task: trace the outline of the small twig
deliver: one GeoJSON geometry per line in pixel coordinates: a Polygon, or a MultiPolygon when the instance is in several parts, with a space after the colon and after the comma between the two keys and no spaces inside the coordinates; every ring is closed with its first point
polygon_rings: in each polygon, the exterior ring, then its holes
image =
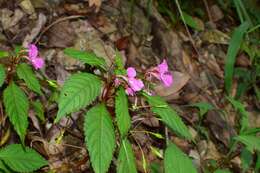
{"type": "Polygon", "coordinates": [[[146,163],[146,159],[142,148],[140,144],[134,136],[132,132],[130,132],[131,135],[136,143],[137,143],[138,147],[140,150],[141,151],[143,164],[142,165],[145,173],[147,173],[146,163]]]}
{"type": "Polygon", "coordinates": [[[85,149],[85,147],[76,146],[76,145],[69,144],[63,143],[65,144],[61,144],[61,145],[70,147],[80,149],[85,149]]]}
{"type": "Polygon", "coordinates": [[[210,12],[210,11],[207,0],[203,0],[205,6],[208,16],[210,22],[213,23],[214,23],[213,20],[212,16],[210,12]]]}
{"type": "Polygon", "coordinates": [[[197,48],[196,47],[196,46],[191,34],[185,21],[184,15],[183,14],[178,0],[175,0],[176,4],[180,14],[182,20],[184,24],[184,26],[190,40],[190,42],[191,42],[193,47],[196,52],[196,53],[200,58],[201,56],[197,48]]]}
{"type": "Polygon", "coordinates": [[[85,17],[82,15],[75,15],[71,16],[60,18],[55,21],[49,25],[45,28],[43,30],[39,35],[36,40],[35,43],[36,44],[38,43],[43,34],[47,32],[50,28],[59,23],[64,21],[78,18],[85,17]]]}
{"type": "MultiPolygon", "coordinates": [[[[185,29],[187,33],[193,48],[194,48],[195,51],[198,56],[198,57],[202,57],[202,56],[199,52],[196,46],[191,34],[187,25],[185,22],[185,19],[182,12],[180,5],[178,0],[175,0],[177,7],[179,11],[180,15],[185,27],[185,29]]],[[[191,73],[187,70],[186,70],[193,80],[192,81],[197,88],[198,88],[205,93],[208,100],[211,101],[212,104],[216,107],[218,107],[215,103],[210,100],[214,100],[209,96],[208,93],[205,92],[204,89],[201,88],[194,79],[196,79],[196,77],[191,73]]],[[[185,68],[185,65],[184,66],[185,68]]]]}

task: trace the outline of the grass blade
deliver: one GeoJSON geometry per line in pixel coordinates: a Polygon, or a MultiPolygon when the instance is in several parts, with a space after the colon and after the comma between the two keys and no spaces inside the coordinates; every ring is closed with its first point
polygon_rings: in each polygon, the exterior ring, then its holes
{"type": "Polygon", "coordinates": [[[249,23],[246,22],[242,24],[237,28],[236,28],[233,34],[229,44],[227,55],[225,63],[225,79],[224,77],[225,83],[225,88],[227,93],[230,94],[232,83],[232,79],[234,70],[234,66],[236,58],[236,56],[240,48],[241,43],[243,38],[244,33],[246,32],[249,26],[249,23]]]}

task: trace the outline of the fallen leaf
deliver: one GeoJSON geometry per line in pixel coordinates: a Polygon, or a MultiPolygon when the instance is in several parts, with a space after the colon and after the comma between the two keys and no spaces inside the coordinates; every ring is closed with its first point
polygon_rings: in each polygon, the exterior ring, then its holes
{"type": "Polygon", "coordinates": [[[69,21],[63,21],[65,22],[61,22],[53,26],[47,33],[48,38],[49,38],[48,42],[48,46],[52,47],[56,47],[63,48],[69,47],[73,45],[75,38],[75,33],[72,27],[71,26],[69,21]],[[67,39],[64,39],[65,38],[67,39]]]}
{"type": "Polygon", "coordinates": [[[242,67],[247,67],[251,66],[251,62],[248,57],[244,54],[240,54],[237,58],[236,61],[236,65],[242,67]]]}
{"type": "Polygon", "coordinates": [[[38,17],[38,20],[36,25],[31,31],[24,39],[23,43],[23,47],[27,47],[28,44],[33,42],[33,41],[40,32],[43,27],[45,24],[47,20],[46,16],[44,14],[40,13],[38,17]]]}
{"type": "Polygon", "coordinates": [[[215,4],[216,5],[212,5],[210,8],[212,19],[215,23],[216,22],[220,20],[224,17],[224,15],[222,11],[219,6],[215,4]]]}
{"type": "Polygon", "coordinates": [[[201,158],[203,158],[203,160],[210,160],[208,159],[219,160],[221,158],[221,154],[218,151],[214,143],[211,141],[210,141],[203,140],[198,142],[198,150],[201,158]]]}
{"type": "Polygon", "coordinates": [[[13,12],[8,9],[2,9],[0,12],[1,13],[1,17],[0,20],[2,24],[4,30],[8,29],[14,26],[24,17],[24,13],[19,9],[17,9],[13,12]]]}
{"type": "Polygon", "coordinates": [[[230,37],[226,34],[218,30],[209,30],[211,31],[207,31],[203,33],[202,38],[203,41],[206,41],[210,43],[221,44],[225,44],[225,45],[229,44],[230,37]]]}
{"type": "Polygon", "coordinates": [[[169,87],[165,87],[164,85],[160,84],[159,85],[155,87],[155,91],[158,95],[163,96],[163,97],[172,95],[177,93],[186,85],[190,78],[191,77],[187,74],[182,73],[180,72],[174,71],[173,73],[172,71],[173,80],[173,84],[169,87]]]}
{"type": "Polygon", "coordinates": [[[28,116],[29,114],[29,118],[31,119],[33,125],[40,133],[41,135],[42,133],[39,120],[38,119],[36,116],[34,111],[30,110],[28,116]]]}
{"type": "Polygon", "coordinates": [[[223,118],[220,112],[215,110],[210,110],[206,116],[206,118],[205,122],[209,127],[209,128],[216,139],[220,141],[227,147],[229,146],[230,139],[232,139],[232,137],[236,135],[236,131],[235,131],[234,127],[231,126],[229,122],[227,122],[227,120],[223,118]]]}
{"type": "Polygon", "coordinates": [[[96,8],[96,10],[94,11],[98,12],[101,6],[102,2],[102,0],[89,0],[89,7],[95,6],[96,8]]]}
{"type": "Polygon", "coordinates": [[[124,50],[126,50],[128,48],[129,42],[129,38],[130,37],[127,36],[123,37],[117,40],[115,44],[116,46],[119,51],[124,50]]]}
{"type": "Polygon", "coordinates": [[[31,0],[24,0],[22,1],[21,1],[19,5],[20,5],[20,6],[23,10],[24,12],[30,15],[34,15],[34,17],[36,17],[35,12],[34,6],[32,5],[31,0]]]}

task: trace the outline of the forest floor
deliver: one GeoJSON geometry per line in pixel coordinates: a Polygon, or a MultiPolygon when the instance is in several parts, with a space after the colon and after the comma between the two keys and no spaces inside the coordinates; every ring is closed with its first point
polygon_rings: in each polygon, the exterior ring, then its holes
{"type": "MultiPolygon", "coordinates": [[[[0,1],[1,21],[0,50],[11,50],[13,45],[22,45],[33,42],[39,46],[41,54],[45,61],[45,68],[38,73],[51,82],[57,82],[57,86],[61,86],[70,74],[77,71],[90,71],[82,63],[65,55],[62,50],[68,47],[93,52],[98,56],[104,58],[108,64],[113,64],[116,50],[120,51],[126,67],[133,66],[140,72],[161,62],[166,58],[173,75],[173,85],[169,88],[159,85],[155,87],[156,93],[165,98],[170,105],[177,111],[189,129],[196,143],[188,142],[167,131],[157,118],[142,110],[131,111],[132,122],[131,139],[133,148],[137,162],[137,168],[139,172],[151,172],[150,164],[158,165],[162,164],[162,160],[156,150],[160,153],[165,146],[165,141],[147,132],[165,135],[188,155],[191,157],[198,170],[204,172],[213,170],[217,167],[228,168],[233,172],[242,172],[241,159],[241,151],[238,147],[232,154],[227,157],[230,147],[230,139],[238,134],[239,114],[226,97],[224,81],[224,69],[227,52],[232,33],[239,24],[235,14],[224,11],[219,4],[211,0],[206,4],[198,2],[193,5],[204,14],[201,18],[193,17],[196,27],[185,26],[180,19],[173,24],[170,17],[158,10],[158,2],[149,3],[145,0],[138,1],[116,0],[90,0],[95,5],[91,5],[87,0],[12,0],[4,1],[0,1]],[[144,166],[144,157],[148,166],[144,166]]],[[[52,124],[57,112],[57,105],[50,101],[56,99],[57,95],[51,93],[43,84],[44,95],[40,97],[45,109],[45,121],[41,122],[35,118],[35,113],[30,111],[30,124],[26,139],[26,144],[31,146],[48,159],[49,167],[42,168],[42,172],[92,172],[88,155],[84,142],[83,123],[83,112],[73,113],[71,118],[65,118],[58,124],[52,124]]],[[[241,95],[240,99],[248,114],[250,127],[260,127],[259,111],[260,107],[259,101],[253,92],[249,90],[241,95]]],[[[243,52],[239,52],[234,66],[246,69],[251,69],[252,64],[248,55],[243,52]]],[[[5,134],[10,127],[7,125],[0,130],[0,146],[20,140],[15,133],[11,133],[7,141],[2,141],[5,134]]],[[[230,97],[238,93],[238,86],[240,82],[237,77],[233,79],[230,97]]],[[[115,168],[111,165],[110,172],[114,172],[115,168]]],[[[36,97],[32,92],[29,97],[36,97]]],[[[190,7],[194,2],[190,2],[190,7]]],[[[0,107],[0,112],[4,111],[0,107]]],[[[177,10],[174,14],[178,14],[177,10]]]]}

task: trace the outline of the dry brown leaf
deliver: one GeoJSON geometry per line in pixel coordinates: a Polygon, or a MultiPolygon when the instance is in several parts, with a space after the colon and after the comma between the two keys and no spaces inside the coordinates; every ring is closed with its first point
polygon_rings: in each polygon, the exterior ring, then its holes
{"type": "Polygon", "coordinates": [[[29,114],[29,118],[31,119],[33,125],[40,133],[41,135],[42,133],[39,120],[38,119],[36,116],[34,111],[30,110],[28,116],[29,114]]]}
{"type": "Polygon", "coordinates": [[[19,9],[15,9],[15,11],[14,12],[8,9],[5,8],[1,10],[0,13],[1,14],[0,19],[1,22],[4,30],[8,29],[18,24],[20,20],[24,17],[25,14],[19,9]]]}
{"type": "Polygon", "coordinates": [[[209,110],[206,116],[205,122],[209,127],[213,135],[217,140],[222,142],[225,146],[228,146],[231,138],[236,135],[236,132],[234,128],[231,124],[231,123],[226,120],[228,119],[224,119],[224,118],[219,111],[213,110],[209,110]]]}
{"type": "Polygon", "coordinates": [[[227,34],[222,32],[218,30],[210,30],[205,32],[204,32],[202,36],[202,41],[211,43],[216,44],[225,44],[225,45],[229,43],[230,38],[227,34]]]}
{"type": "Polygon", "coordinates": [[[166,87],[161,84],[155,87],[155,92],[159,95],[164,97],[167,96],[173,95],[177,93],[186,85],[190,78],[191,77],[187,74],[182,73],[180,72],[174,71],[173,73],[172,71],[173,79],[173,85],[169,87],[166,87]]]}
{"type": "Polygon", "coordinates": [[[47,18],[44,14],[40,13],[38,17],[38,20],[35,26],[31,31],[29,34],[27,34],[23,41],[23,47],[27,47],[28,44],[33,42],[33,41],[37,36],[38,35],[45,24],[47,20],[47,18]]]}
{"type": "Polygon", "coordinates": [[[48,46],[52,47],[56,47],[63,48],[70,47],[73,45],[75,38],[75,31],[69,26],[71,25],[69,21],[64,21],[57,24],[50,28],[50,29],[47,33],[48,38],[49,38],[48,42],[48,46]],[[65,38],[67,39],[64,39],[65,38]]]}
{"type": "Polygon", "coordinates": [[[31,1],[29,0],[24,0],[22,1],[21,1],[19,5],[20,5],[20,6],[23,10],[24,12],[30,15],[33,15],[34,13],[34,17],[36,17],[35,12],[34,6],[33,6],[31,1]]]}
{"type": "Polygon", "coordinates": [[[210,8],[210,10],[212,14],[212,18],[214,22],[216,22],[224,18],[224,15],[220,7],[216,4],[214,6],[213,4],[210,8]]]}
{"type": "Polygon", "coordinates": [[[197,73],[196,71],[195,71],[197,67],[196,68],[195,63],[192,62],[191,58],[187,52],[183,51],[182,52],[182,62],[184,66],[188,72],[189,74],[193,74],[193,75],[197,73]]]}
{"type": "Polygon", "coordinates": [[[94,11],[98,12],[101,6],[102,2],[102,0],[89,0],[89,7],[95,6],[96,8],[96,10],[94,11]]]}

